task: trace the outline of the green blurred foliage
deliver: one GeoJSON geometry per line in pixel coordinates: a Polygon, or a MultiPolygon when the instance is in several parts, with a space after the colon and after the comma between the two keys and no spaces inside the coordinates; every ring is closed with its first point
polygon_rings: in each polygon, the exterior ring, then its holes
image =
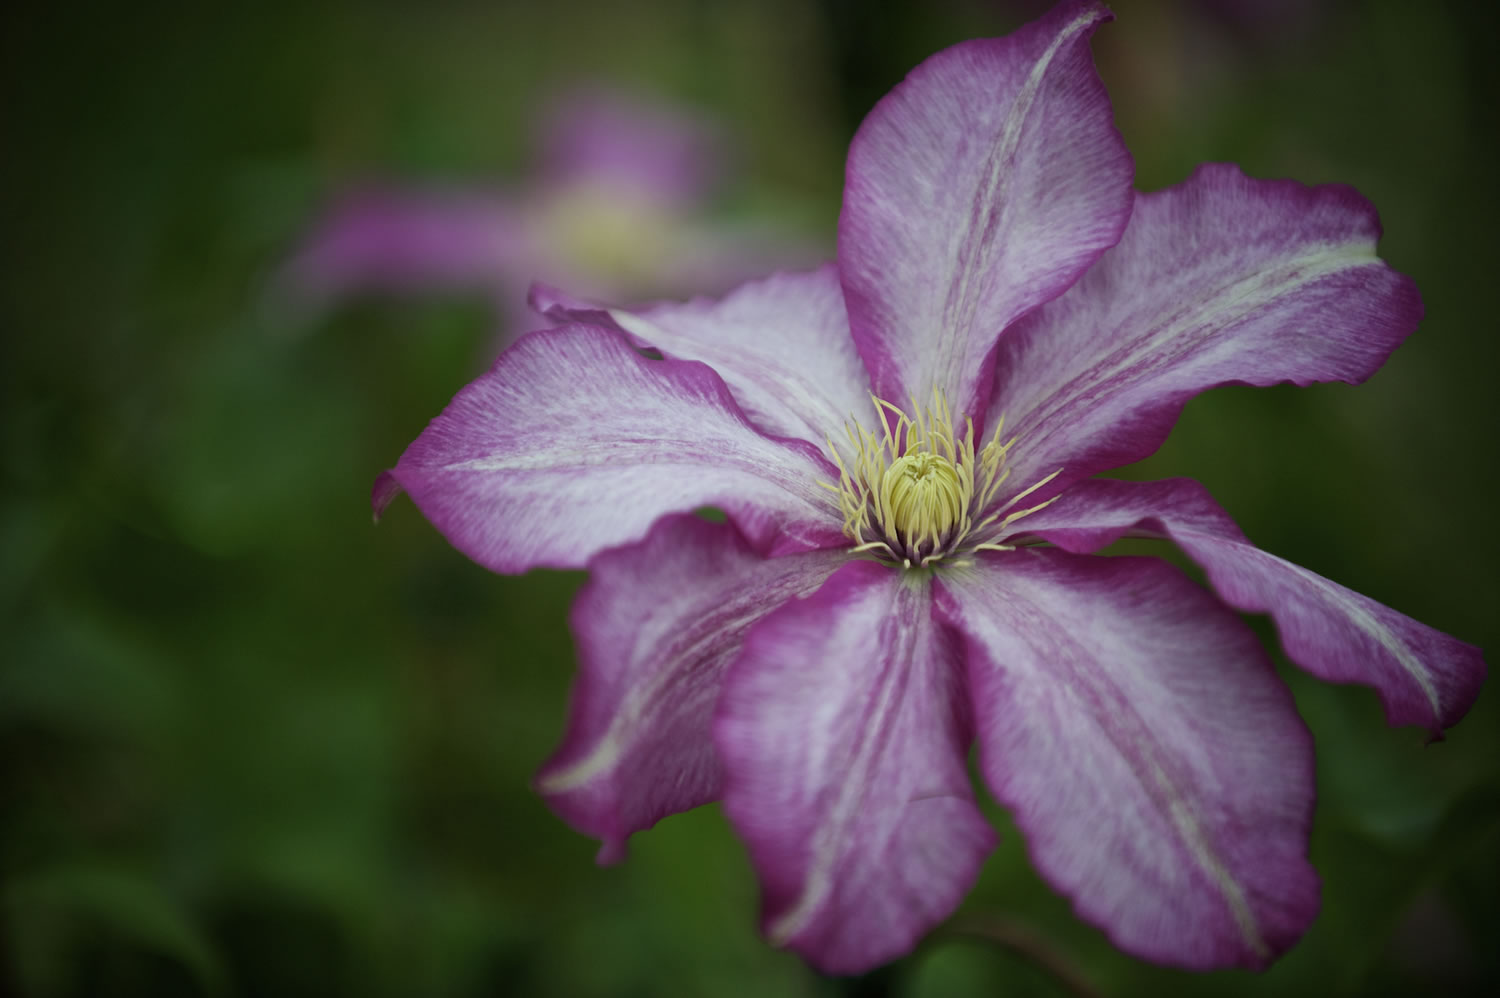
{"type": "MultiPolygon", "coordinates": [[[[475,369],[492,332],[477,302],[354,306],[307,330],[266,306],[266,282],[313,212],[352,175],[503,179],[523,161],[528,116],[556,88],[581,75],[698,103],[734,128],[743,154],[729,215],[773,212],[827,233],[836,219],[844,146],[865,109],[920,59],[955,40],[1014,28],[1038,3],[556,2],[544,5],[17,6],[0,15],[7,151],[0,162],[6,264],[0,272],[0,611],[6,652],[0,670],[0,865],[5,987],[29,995],[1047,995],[1065,991],[1024,949],[937,934],[912,957],[860,981],[825,981],[755,935],[756,886],[743,853],[716,808],[672,818],[636,840],[629,863],[597,869],[589,843],[550,815],[527,783],[560,732],[572,662],[564,615],[578,575],[490,576],[450,550],[407,503],[370,528],[368,485],[475,369]]],[[[1428,321],[1367,386],[1215,391],[1192,404],[1166,447],[1133,473],[1200,477],[1260,544],[1470,641],[1497,647],[1494,371],[1494,34],[1467,3],[1281,3],[1282,20],[1239,23],[1216,13],[1232,3],[1123,2],[1095,46],[1144,189],[1177,182],[1200,160],[1236,160],[1254,175],[1356,183],[1383,211],[1386,256],[1424,289],[1428,321]]],[[[1320,800],[1311,850],[1324,880],[1325,910],[1304,941],[1268,973],[1181,974],[1120,955],[1037,878],[1006,815],[989,806],[1005,838],[963,911],[1012,923],[1109,994],[1388,994],[1481,992],[1499,980],[1500,729],[1493,690],[1443,744],[1387,727],[1371,692],[1311,682],[1284,669],[1318,744],[1320,800]]]]}

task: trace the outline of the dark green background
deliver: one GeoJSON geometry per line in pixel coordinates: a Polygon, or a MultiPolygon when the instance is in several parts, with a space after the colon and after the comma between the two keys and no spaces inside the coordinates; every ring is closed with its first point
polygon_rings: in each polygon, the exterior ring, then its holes
{"type": "MultiPolygon", "coordinates": [[[[936,937],[917,954],[861,982],[825,981],[755,936],[756,888],[743,853],[716,808],[672,818],[637,839],[625,866],[596,869],[593,844],[550,816],[527,782],[560,733],[572,663],[564,612],[580,575],[491,576],[451,550],[404,499],[372,529],[368,486],[477,368],[492,322],[482,301],[364,303],[308,325],[268,305],[267,280],[311,215],[349,177],[373,172],[429,180],[519,177],[533,108],[568,79],[614,80],[711,108],[737,132],[739,178],[712,210],[725,220],[772,219],[831,243],[847,142],[865,109],[920,59],[955,40],[1010,30],[1038,8],[1003,4],[554,2],[535,5],[337,5],[12,7],[1,16],[0,537],[0,866],[5,989],[29,995],[1047,995],[1060,984],[1006,947],[936,937]]],[[[1240,25],[1215,14],[1225,3],[1121,3],[1095,48],[1144,189],[1177,182],[1200,160],[1237,160],[1253,175],[1355,183],[1382,210],[1385,256],[1422,287],[1428,319],[1367,386],[1219,390],[1193,403],[1168,444],[1140,473],[1200,477],[1258,543],[1471,642],[1500,645],[1495,563],[1495,42],[1480,4],[1286,4],[1288,18],[1240,25]]],[[[964,908],[1028,928],[1107,994],[1414,994],[1476,991],[1495,981],[1500,817],[1497,698],[1492,688],[1442,745],[1385,725],[1375,695],[1286,672],[1317,741],[1320,798],[1311,853],[1324,879],[1325,908],[1302,943],[1266,974],[1193,975],[1144,965],[1116,952],[1036,878],[1006,817],[987,805],[1006,835],[964,908]]]]}

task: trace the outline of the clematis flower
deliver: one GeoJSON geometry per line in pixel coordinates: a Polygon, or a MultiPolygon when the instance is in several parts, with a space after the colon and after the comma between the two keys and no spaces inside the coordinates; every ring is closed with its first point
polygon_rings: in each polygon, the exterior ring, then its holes
{"type": "Polygon", "coordinates": [[[663,105],[596,88],[565,93],[544,114],[537,139],[538,161],[532,175],[520,184],[492,189],[368,184],[346,191],[312,227],[286,267],[279,288],[295,300],[320,307],[368,293],[480,293],[495,300],[510,335],[523,328],[531,313],[523,308],[527,283],[538,273],[569,281],[593,295],[651,295],[684,290],[722,290],[772,265],[811,260],[807,246],[770,229],[705,222],[713,194],[727,181],[722,136],[709,120],[663,105]]]}
{"type": "Polygon", "coordinates": [[[377,511],[402,488],[460,551],[497,572],[587,567],[572,619],[581,664],[563,744],[538,775],[538,788],[565,821],[602,841],[601,862],[622,858],[627,837],[671,813],[720,800],[763,884],[763,932],[828,973],[856,973],[902,954],[960,903],[996,839],[976,806],[965,755],[977,740],[982,779],[1022,830],[1036,868],[1124,951],[1182,967],[1262,966],[1295,942],[1317,912],[1320,887],[1306,856],[1314,795],[1311,737],[1261,645],[1235,610],[1271,615],[1290,659],[1317,677],[1375,687],[1392,723],[1447,728],[1474,702],[1485,669],[1479,650],[1253,546],[1199,484],[1184,479],[1139,484],[1091,477],[1154,451],[1189,398],[1215,385],[1361,381],[1379,367],[1422,316],[1416,287],[1377,258],[1378,220],[1352,188],[1249,179],[1233,166],[1205,165],[1177,188],[1140,195],[1087,44],[1107,9],[1072,1],[1006,38],[961,43],[925,61],[871,111],[850,147],[836,263],[746,284],[725,297],[631,311],[592,305],[539,286],[533,301],[557,325],[522,338],[458,395],[375,486],[377,511]],[[1161,559],[1093,554],[1125,534],[1170,539],[1205,569],[1210,592],[1161,559]],[[693,516],[700,506],[724,510],[723,524],[693,516]]]}

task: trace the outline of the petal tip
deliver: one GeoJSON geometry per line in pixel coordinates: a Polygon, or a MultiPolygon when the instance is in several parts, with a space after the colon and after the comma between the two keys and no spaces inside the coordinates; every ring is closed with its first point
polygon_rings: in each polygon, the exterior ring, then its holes
{"type": "Polygon", "coordinates": [[[372,522],[378,525],[390,503],[403,491],[402,486],[396,478],[394,468],[379,473],[373,485],[371,494],[372,522]]]}
{"type": "Polygon", "coordinates": [[[628,847],[625,838],[611,838],[603,840],[594,860],[597,865],[603,867],[618,865],[628,858],[628,847]]]}
{"type": "Polygon", "coordinates": [[[1435,715],[1429,727],[1429,737],[1426,744],[1444,741],[1446,730],[1455,726],[1471,711],[1478,699],[1487,677],[1488,670],[1481,647],[1449,637],[1456,649],[1453,659],[1458,667],[1451,670],[1452,679],[1443,709],[1435,715]]]}
{"type": "Polygon", "coordinates": [[[529,286],[526,300],[529,308],[542,317],[551,319],[558,318],[555,314],[558,310],[565,310],[571,307],[578,307],[584,304],[553,285],[540,281],[533,281],[529,286]]]}

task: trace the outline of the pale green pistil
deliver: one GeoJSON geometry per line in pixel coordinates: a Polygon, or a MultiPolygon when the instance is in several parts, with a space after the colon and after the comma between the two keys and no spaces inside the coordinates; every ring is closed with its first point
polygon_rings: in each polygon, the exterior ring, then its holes
{"type": "Polygon", "coordinates": [[[1008,550],[1000,540],[1016,521],[1042,507],[1011,511],[1018,501],[1055,478],[1056,471],[995,509],[991,503],[1008,476],[1004,457],[1015,439],[1002,443],[999,426],[988,444],[976,450],[972,420],[964,419],[962,436],[954,432],[954,421],[942,393],[935,393],[932,405],[924,410],[912,402],[913,417],[886,400],[871,397],[883,425],[879,435],[852,422],[845,427],[849,443],[848,457],[829,439],[829,450],[840,470],[839,483],[823,483],[838,496],[845,533],[856,543],[854,548],[911,569],[985,550],[1008,550]]]}
{"type": "Polygon", "coordinates": [[[901,456],[886,471],[880,484],[881,500],[890,517],[890,527],[912,547],[934,549],[950,535],[963,516],[967,500],[964,484],[953,464],[942,456],[930,453],[918,453],[901,456]]]}

